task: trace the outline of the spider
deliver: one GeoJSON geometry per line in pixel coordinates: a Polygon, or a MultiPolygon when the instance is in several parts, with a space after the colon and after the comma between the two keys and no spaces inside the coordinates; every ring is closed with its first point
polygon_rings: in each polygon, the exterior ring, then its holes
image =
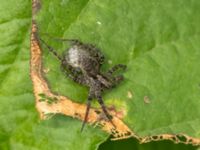
{"type": "Polygon", "coordinates": [[[88,118],[89,112],[91,106],[91,102],[93,99],[97,99],[106,117],[115,128],[114,122],[113,124],[112,119],[112,117],[108,112],[102,98],[102,93],[105,89],[109,89],[115,86],[121,81],[124,79],[122,75],[114,76],[113,73],[120,69],[125,70],[126,69],[126,65],[120,64],[115,65],[106,72],[105,73],[101,72],[100,68],[104,62],[104,56],[98,48],[91,44],[84,43],[76,39],[58,39],[63,42],[68,41],[70,44],[70,48],[66,51],[65,51],[63,55],[59,55],[55,49],[47,44],[43,39],[39,38],[39,39],[53,55],[57,57],[61,64],[61,69],[67,77],[68,77],[77,83],[89,87],[89,92],[87,100],[87,106],[86,108],[84,120],[82,124],[81,131],[83,130],[88,118]]]}

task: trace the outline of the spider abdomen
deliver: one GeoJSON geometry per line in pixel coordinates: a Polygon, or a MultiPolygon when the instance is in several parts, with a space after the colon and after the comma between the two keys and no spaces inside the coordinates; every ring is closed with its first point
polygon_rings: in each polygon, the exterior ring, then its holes
{"type": "Polygon", "coordinates": [[[80,55],[78,51],[78,47],[76,46],[74,46],[70,48],[68,52],[68,55],[66,57],[67,62],[73,67],[80,67],[80,62],[79,58],[80,60],[80,55]]]}
{"type": "Polygon", "coordinates": [[[65,57],[65,59],[69,65],[70,65],[74,68],[77,68],[81,70],[83,72],[81,73],[86,73],[90,76],[91,75],[95,75],[100,72],[99,71],[100,65],[96,58],[91,55],[90,51],[89,51],[83,47],[77,45],[73,45],[68,51],[65,57]]]}

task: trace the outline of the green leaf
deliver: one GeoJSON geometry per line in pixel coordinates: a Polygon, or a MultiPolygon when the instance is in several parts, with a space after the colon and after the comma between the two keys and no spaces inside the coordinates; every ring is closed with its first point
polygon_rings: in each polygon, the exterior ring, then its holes
{"type": "MultiPolygon", "coordinates": [[[[126,115],[123,120],[134,132],[140,136],[156,135],[166,133],[170,134],[183,133],[193,137],[200,137],[199,119],[200,115],[199,106],[200,108],[200,68],[199,70],[200,62],[200,33],[200,1],[194,0],[186,0],[178,1],[170,0],[166,1],[162,0],[130,0],[122,1],[108,0],[102,1],[100,0],[86,1],[59,1],[55,2],[43,1],[43,5],[41,10],[38,15],[37,20],[39,25],[40,33],[47,33],[54,37],[76,38],[84,42],[96,44],[106,56],[106,60],[103,70],[106,70],[115,64],[121,63],[127,65],[127,70],[125,73],[125,81],[115,89],[107,92],[104,96],[107,106],[112,105],[116,106],[118,110],[124,110],[126,115]]],[[[53,90],[69,97],[78,102],[85,103],[87,96],[88,90],[65,78],[59,67],[59,62],[44,48],[44,59],[45,67],[51,70],[46,75],[53,90]]],[[[66,42],[62,44],[47,37],[40,35],[61,54],[67,48],[66,42]]]]}
{"type": "MultiPolygon", "coordinates": [[[[42,0],[41,5],[42,8],[37,17],[40,33],[48,33],[55,37],[77,38],[83,41],[95,44],[100,48],[105,55],[107,60],[103,67],[104,71],[115,64],[120,63],[127,64],[128,68],[125,74],[125,81],[116,88],[104,94],[104,98],[107,105],[115,105],[118,110],[124,110],[126,113],[124,120],[130,128],[140,136],[152,135],[166,133],[185,133],[194,137],[200,137],[199,118],[199,95],[200,89],[199,85],[200,81],[199,61],[200,19],[199,15],[200,7],[200,1],[194,0],[188,0],[176,1],[170,0],[166,1],[162,0],[128,0],[124,1],[104,0],[105,1],[97,0],[90,1],[82,0],[60,0],[56,1],[42,0]]],[[[31,12],[31,2],[27,1],[1,0],[0,11],[0,114],[0,149],[4,150],[11,149],[23,150],[32,149],[76,149],[97,149],[98,145],[107,139],[107,134],[92,126],[87,126],[82,134],[80,133],[81,121],[63,116],[55,116],[47,121],[39,121],[39,117],[34,105],[35,105],[31,81],[29,74],[29,68],[31,12]]],[[[50,70],[46,75],[53,91],[67,96],[78,102],[84,103],[87,97],[88,89],[77,84],[64,77],[55,58],[44,49],[44,67],[50,70]]],[[[68,47],[52,40],[45,38],[48,43],[56,48],[61,53],[68,47]]]]}
{"type": "MultiPolygon", "coordinates": [[[[58,116],[53,116],[50,120],[40,121],[38,113],[35,107],[32,85],[29,73],[30,45],[31,12],[31,1],[18,0],[20,1],[12,0],[6,0],[8,1],[1,0],[0,3],[0,55],[0,149],[3,150],[13,149],[18,150],[45,150],[50,149],[54,150],[63,149],[74,149],[93,150],[97,148],[100,143],[107,139],[107,134],[91,126],[86,127],[84,132],[80,132],[82,122],[68,117],[58,116]]],[[[41,95],[41,98],[45,97],[45,95],[41,95]]],[[[56,101],[56,98],[51,100],[56,101]]]]}
{"type": "Polygon", "coordinates": [[[37,95],[40,96],[42,98],[46,98],[46,95],[44,93],[41,93],[37,95]]]}
{"type": "Polygon", "coordinates": [[[198,148],[199,147],[194,147],[190,145],[180,144],[174,144],[173,142],[169,141],[152,142],[144,144],[139,144],[138,141],[131,139],[125,139],[127,140],[113,141],[108,141],[101,145],[100,145],[98,150],[119,150],[123,149],[128,150],[134,149],[139,150],[197,150],[198,148]]]}
{"type": "Polygon", "coordinates": [[[39,99],[40,102],[43,102],[47,99],[39,99]]]}

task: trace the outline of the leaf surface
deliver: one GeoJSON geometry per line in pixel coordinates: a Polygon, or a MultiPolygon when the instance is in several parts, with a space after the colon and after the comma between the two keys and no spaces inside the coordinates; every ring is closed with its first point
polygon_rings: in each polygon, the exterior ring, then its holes
{"type": "Polygon", "coordinates": [[[38,113],[35,107],[35,105],[29,68],[30,60],[30,38],[31,16],[31,1],[18,0],[20,1],[10,0],[6,1],[0,0],[0,33],[1,31],[0,40],[0,149],[3,150],[13,149],[18,150],[45,150],[50,149],[54,150],[63,149],[74,149],[92,150],[97,149],[98,145],[106,139],[108,135],[98,129],[88,126],[87,131],[82,133],[80,132],[81,122],[68,117],[58,116],[51,117],[52,119],[40,122],[38,113]]]}
{"type": "MultiPolygon", "coordinates": [[[[200,2],[195,0],[170,1],[158,0],[147,0],[143,1],[137,0],[116,1],[112,0],[107,0],[103,1],[97,0],[82,2],[73,1],[78,4],[73,7],[67,4],[72,1],[43,2],[43,7],[39,13],[38,18],[39,27],[42,33],[47,33],[54,37],[77,38],[84,42],[96,44],[102,51],[105,55],[106,59],[103,69],[103,71],[118,63],[126,64],[128,68],[125,74],[125,81],[115,89],[107,92],[104,96],[105,101],[108,106],[114,105],[119,110],[125,112],[124,122],[136,133],[140,136],[156,135],[165,133],[172,134],[183,133],[193,137],[199,137],[200,129],[198,125],[200,122],[199,118],[200,114],[199,108],[200,102],[200,89],[199,85],[200,81],[200,59],[200,42],[200,19],[199,15],[200,2]],[[77,7],[82,9],[77,13],[77,7]]],[[[53,90],[69,97],[75,101],[85,103],[87,96],[87,89],[65,78],[59,70],[59,64],[51,54],[45,52],[44,60],[46,67],[50,69],[47,75],[53,90]]],[[[44,36],[49,44],[55,48],[61,53],[67,49],[67,43],[62,44],[44,36]]]]}

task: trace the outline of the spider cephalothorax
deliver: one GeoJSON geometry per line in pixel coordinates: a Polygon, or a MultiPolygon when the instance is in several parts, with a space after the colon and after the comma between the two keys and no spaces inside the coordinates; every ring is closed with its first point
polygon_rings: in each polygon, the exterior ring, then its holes
{"type": "Polygon", "coordinates": [[[89,87],[89,91],[87,103],[87,107],[85,117],[82,126],[81,131],[82,131],[87,120],[92,99],[97,99],[104,113],[109,120],[113,125],[112,118],[109,114],[104,104],[102,97],[102,92],[106,89],[112,88],[112,87],[116,85],[122,80],[123,80],[123,76],[121,75],[117,76],[113,76],[113,74],[116,70],[121,69],[125,70],[126,66],[125,65],[119,64],[116,65],[103,74],[100,69],[104,61],[104,57],[100,50],[93,45],[91,44],[86,44],[79,41],[80,40],[60,39],[63,41],[69,41],[70,43],[70,47],[65,53],[62,57],[57,53],[55,49],[46,44],[46,42],[41,39],[40,40],[49,50],[51,52],[60,60],[61,64],[62,71],[70,78],[76,82],[82,85],[89,87]]]}

